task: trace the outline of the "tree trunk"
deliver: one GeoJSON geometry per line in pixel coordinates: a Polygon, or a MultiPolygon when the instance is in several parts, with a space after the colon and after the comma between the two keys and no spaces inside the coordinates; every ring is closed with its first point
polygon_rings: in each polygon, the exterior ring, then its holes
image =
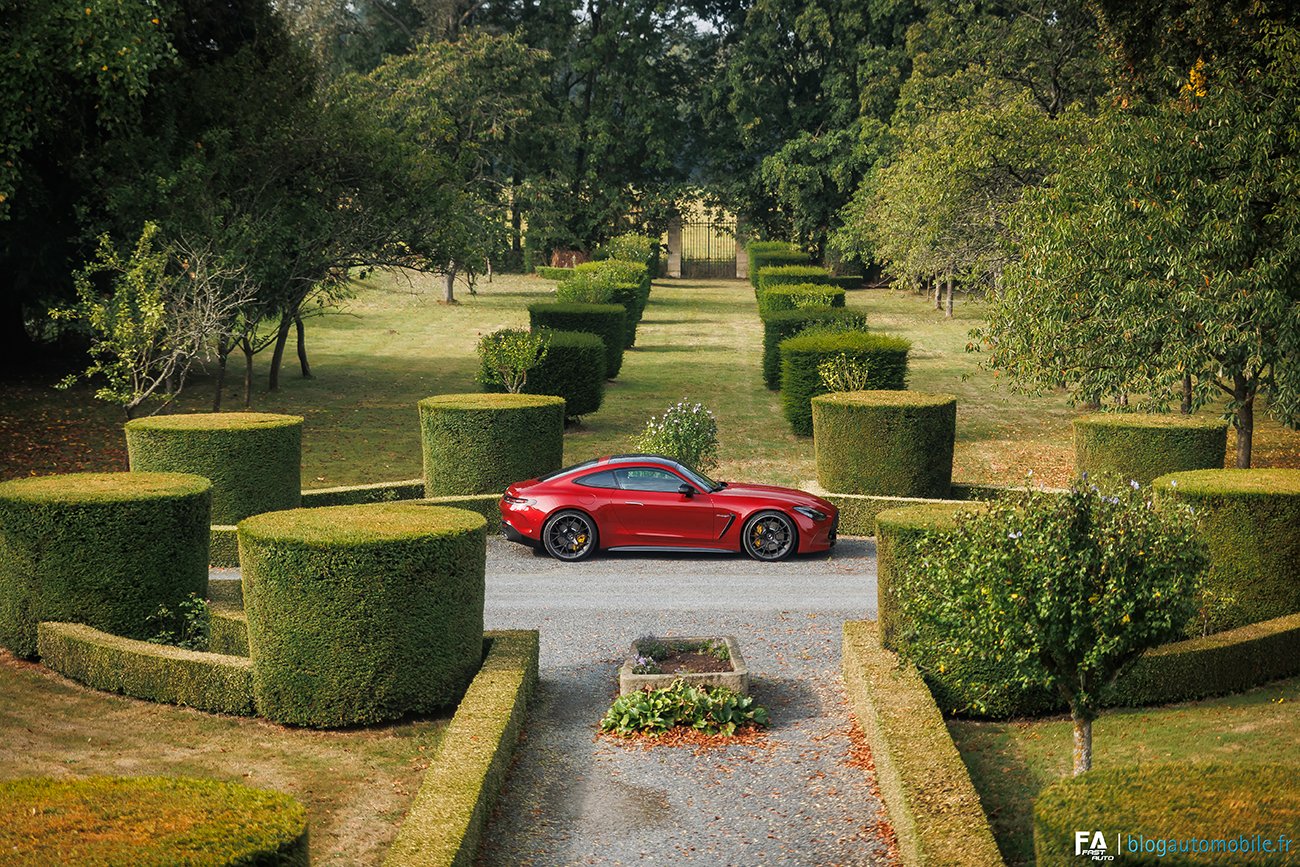
{"type": "Polygon", "coordinates": [[[1088,397],[1084,403],[1084,408],[1090,411],[1099,411],[1101,408],[1101,400],[1097,397],[1088,397]]]}
{"type": "Polygon", "coordinates": [[[245,368],[243,394],[243,405],[246,409],[251,407],[251,398],[253,387],[253,368],[254,352],[251,343],[248,339],[241,340],[241,347],[245,360],[245,368]]]}
{"type": "Polygon", "coordinates": [[[954,300],[953,296],[954,290],[954,277],[950,271],[947,278],[946,297],[946,303],[945,318],[953,318],[954,312],[954,300]]]}
{"type": "Polygon", "coordinates": [[[1073,729],[1073,774],[1077,776],[1092,769],[1092,720],[1081,715],[1078,710],[1072,711],[1073,729]]]}
{"type": "Polygon", "coordinates": [[[1192,378],[1190,372],[1183,375],[1182,384],[1182,399],[1180,409],[1181,413],[1189,416],[1192,412],[1192,400],[1193,396],[1192,383],[1192,378]]]}
{"type": "Polygon", "coordinates": [[[218,366],[212,412],[217,412],[221,410],[228,358],[231,348],[228,344],[227,339],[223,334],[218,343],[218,366]]]}
{"type": "Polygon", "coordinates": [[[934,309],[938,310],[942,309],[942,301],[943,279],[936,277],[933,282],[933,297],[934,309]]]}
{"type": "Polygon", "coordinates": [[[310,368],[305,343],[305,326],[301,316],[296,316],[294,321],[296,326],[297,346],[297,353],[301,371],[302,378],[306,379],[310,379],[314,378],[310,368]]]}
{"type": "Polygon", "coordinates": [[[1238,374],[1234,379],[1234,398],[1238,404],[1237,414],[1235,424],[1237,441],[1236,458],[1236,468],[1241,469],[1251,469],[1253,437],[1255,392],[1249,386],[1246,378],[1238,374]]]}
{"type": "Polygon", "coordinates": [[[282,315],[278,328],[268,378],[268,391],[275,392],[279,387],[279,375],[290,328],[293,323],[293,317],[287,313],[282,315]]]}
{"type": "Polygon", "coordinates": [[[449,266],[448,270],[444,273],[444,281],[443,302],[447,304],[455,304],[454,289],[456,271],[454,267],[449,266]]]}

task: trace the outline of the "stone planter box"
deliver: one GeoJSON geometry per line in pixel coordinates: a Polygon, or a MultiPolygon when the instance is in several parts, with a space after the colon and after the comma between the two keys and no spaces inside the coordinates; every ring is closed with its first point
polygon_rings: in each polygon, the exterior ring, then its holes
{"type": "Polygon", "coordinates": [[[683,636],[664,637],[663,641],[680,642],[702,642],[723,640],[728,648],[731,671],[699,673],[686,673],[634,674],[633,669],[638,651],[635,641],[619,671],[620,696],[647,688],[654,689],[666,687],[679,679],[696,686],[723,686],[741,695],[748,695],[750,676],[749,672],[735,636],[683,636]]]}

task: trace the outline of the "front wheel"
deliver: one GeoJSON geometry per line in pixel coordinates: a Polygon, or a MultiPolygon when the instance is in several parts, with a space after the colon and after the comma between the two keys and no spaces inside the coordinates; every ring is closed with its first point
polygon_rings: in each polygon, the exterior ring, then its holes
{"type": "Polygon", "coordinates": [[[759,513],[747,521],[742,532],[742,543],[744,551],[753,559],[770,562],[784,559],[795,551],[797,538],[795,526],[789,517],[779,512],[768,511],[759,513]]]}
{"type": "Polygon", "coordinates": [[[542,539],[546,552],[556,559],[572,562],[581,560],[587,557],[596,549],[597,539],[597,531],[593,520],[584,513],[574,510],[567,510],[556,514],[549,519],[543,528],[542,539]]]}

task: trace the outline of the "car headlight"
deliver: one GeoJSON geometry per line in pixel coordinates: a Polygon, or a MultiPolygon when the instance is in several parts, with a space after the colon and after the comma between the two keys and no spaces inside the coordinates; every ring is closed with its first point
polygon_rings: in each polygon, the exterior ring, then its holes
{"type": "Polygon", "coordinates": [[[799,505],[794,507],[794,511],[804,515],[814,521],[819,522],[826,520],[828,515],[812,507],[799,505]]]}

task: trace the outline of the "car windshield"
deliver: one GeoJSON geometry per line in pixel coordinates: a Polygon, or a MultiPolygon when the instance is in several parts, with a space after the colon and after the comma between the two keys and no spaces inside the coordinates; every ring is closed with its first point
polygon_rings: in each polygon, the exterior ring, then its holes
{"type": "Polygon", "coordinates": [[[723,485],[698,472],[678,462],[674,462],[675,468],[690,481],[697,486],[708,492],[715,492],[722,489],[723,485]]]}

